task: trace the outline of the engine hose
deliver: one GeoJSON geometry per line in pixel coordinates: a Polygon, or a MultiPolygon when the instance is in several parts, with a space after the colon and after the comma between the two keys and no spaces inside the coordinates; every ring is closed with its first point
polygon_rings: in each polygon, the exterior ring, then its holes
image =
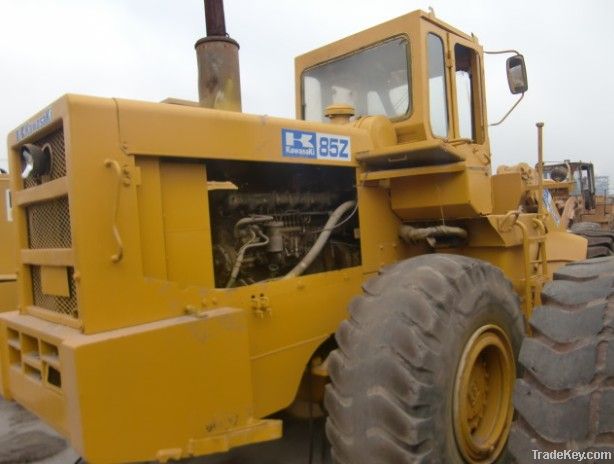
{"type": "Polygon", "coordinates": [[[299,263],[289,272],[282,278],[285,279],[300,276],[312,263],[322,250],[335,226],[340,220],[344,213],[352,208],[356,205],[356,201],[347,201],[335,209],[329,218],[313,246],[311,248],[299,263]]]}
{"type": "Polygon", "coordinates": [[[258,237],[253,230],[250,231],[252,236],[249,241],[242,246],[239,251],[233,268],[229,279],[226,285],[226,288],[229,288],[233,286],[235,282],[243,262],[244,256],[247,250],[251,248],[259,247],[268,245],[270,239],[259,230],[257,232],[260,237],[264,240],[259,242],[254,243],[258,237]]]}
{"type": "Polygon", "coordinates": [[[420,241],[425,240],[430,243],[430,239],[435,239],[438,237],[454,237],[462,239],[467,239],[467,231],[459,227],[447,226],[442,225],[422,228],[417,228],[407,225],[402,225],[399,230],[399,235],[406,243],[416,243],[420,241]]]}
{"type": "Polygon", "coordinates": [[[239,237],[239,228],[246,225],[250,224],[254,224],[268,222],[275,220],[273,216],[255,215],[240,219],[234,226],[234,231],[235,237],[239,237]]]}

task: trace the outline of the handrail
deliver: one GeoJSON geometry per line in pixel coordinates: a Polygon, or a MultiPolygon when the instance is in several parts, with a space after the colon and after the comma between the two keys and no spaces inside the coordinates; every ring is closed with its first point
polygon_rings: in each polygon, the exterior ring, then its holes
{"type": "Polygon", "coordinates": [[[117,218],[119,209],[119,204],[122,182],[122,168],[116,160],[109,159],[105,159],[104,163],[105,167],[113,169],[117,177],[117,186],[115,200],[114,204],[112,232],[117,245],[117,252],[111,256],[111,261],[116,263],[122,260],[123,256],[123,242],[119,231],[117,218]]]}

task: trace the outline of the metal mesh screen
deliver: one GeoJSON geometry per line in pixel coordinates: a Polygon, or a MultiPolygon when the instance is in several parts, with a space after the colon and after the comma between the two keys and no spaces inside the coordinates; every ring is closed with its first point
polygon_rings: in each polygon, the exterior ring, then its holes
{"type": "Polygon", "coordinates": [[[41,274],[38,266],[31,266],[33,300],[34,305],[52,311],[78,319],[79,316],[77,307],[76,292],[76,288],[73,276],[74,269],[70,266],[68,269],[69,297],[62,297],[44,294],[42,290],[41,274]]]}
{"type": "Polygon", "coordinates": [[[28,222],[29,240],[29,247],[33,249],[46,248],[70,248],[72,244],[68,198],[69,197],[66,196],[55,199],[30,205],[26,209],[28,222]]]}
{"type": "Polygon", "coordinates": [[[51,151],[51,166],[49,174],[42,176],[39,178],[29,178],[24,180],[24,187],[29,188],[62,177],[66,176],[66,161],[65,152],[64,131],[62,127],[54,132],[36,141],[35,144],[42,148],[47,144],[49,144],[51,151]]]}
{"type": "MultiPolygon", "coordinates": [[[[72,248],[72,239],[70,221],[69,201],[67,196],[30,204],[25,209],[28,227],[29,249],[43,249],[72,248]]],[[[73,279],[74,268],[68,267],[66,272],[69,289],[69,296],[65,297],[45,294],[43,291],[40,266],[31,265],[31,272],[33,305],[67,316],[78,319],[79,315],[77,306],[76,285],[73,279]]],[[[34,142],[38,146],[43,149],[47,146],[50,153],[50,170],[48,174],[38,177],[31,177],[24,180],[24,189],[30,188],[66,176],[66,159],[64,133],[64,128],[60,128],[34,142]]]]}

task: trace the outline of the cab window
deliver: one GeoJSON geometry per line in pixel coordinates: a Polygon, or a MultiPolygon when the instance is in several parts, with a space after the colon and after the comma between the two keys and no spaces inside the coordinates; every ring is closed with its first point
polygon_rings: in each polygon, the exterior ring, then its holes
{"type": "Polygon", "coordinates": [[[427,37],[428,63],[430,124],[433,135],[437,137],[447,138],[449,129],[448,122],[448,111],[446,85],[445,66],[444,48],[442,39],[434,33],[429,33],[427,37]]]}
{"type": "Polygon", "coordinates": [[[409,45],[406,37],[397,37],[306,70],[303,75],[303,118],[307,120],[325,122],[324,110],[331,104],[347,104],[354,107],[356,116],[371,115],[384,115],[394,119],[402,117],[411,113],[411,92],[409,78],[409,45]]]}
{"type": "Polygon", "coordinates": [[[476,117],[475,113],[476,103],[474,70],[478,70],[477,63],[477,56],[475,51],[457,43],[454,48],[455,64],[456,102],[458,114],[459,134],[460,138],[476,141],[476,117]]]}

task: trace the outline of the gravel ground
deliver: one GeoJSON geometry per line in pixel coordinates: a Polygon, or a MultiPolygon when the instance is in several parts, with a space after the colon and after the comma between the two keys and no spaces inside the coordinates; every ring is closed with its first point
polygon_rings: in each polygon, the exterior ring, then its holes
{"type": "MultiPolygon", "coordinates": [[[[73,464],[79,456],[50,428],[14,402],[7,402],[0,397],[0,464],[73,464]]],[[[237,448],[226,454],[182,460],[176,464],[310,464],[310,441],[313,441],[313,447],[311,464],[330,464],[330,458],[325,440],[322,420],[315,420],[313,426],[313,433],[310,433],[308,421],[301,421],[290,418],[284,418],[284,438],[280,440],[237,448]]]]}
{"type": "Polygon", "coordinates": [[[0,464],[20,464],[24,463],[55,464],[64,464],[73,463],[77,459],[76,455],[54,431],[28,412],[15,403],[4,401],[0,396],[0,464]]]}

